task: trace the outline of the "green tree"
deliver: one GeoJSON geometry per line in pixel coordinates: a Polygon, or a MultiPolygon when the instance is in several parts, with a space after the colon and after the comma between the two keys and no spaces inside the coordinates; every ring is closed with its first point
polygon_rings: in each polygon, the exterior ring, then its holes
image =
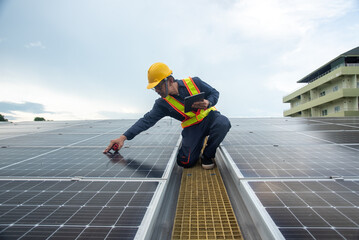
{"type": "Polygon", "coordinates": [[[46,121],[45,118],[41,117],[36,117],[35,116],[34,121],[46,121]]]}
{"type": "Polygon", "coordinates": [[[6,118],[1,114],[0,115],[0,121],[8,121],[8,119],[4,119],[6,118]]]}

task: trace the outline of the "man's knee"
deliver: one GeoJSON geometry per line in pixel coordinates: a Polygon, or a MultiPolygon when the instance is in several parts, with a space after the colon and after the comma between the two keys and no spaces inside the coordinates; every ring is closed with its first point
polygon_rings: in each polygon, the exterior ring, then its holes
{"type": "Polygon", "coordinates": [[[193,167],[197,162],[198,160],[198,156],[197,158],[193,158],[195,157],[189,155],[189,156],[184,155],[179,153],[177,156],[177,164],[182,167],[187,168],[193,167]]]}
{"type": "Polygon", "coordinates": [[[222,115],[216,119],[216,125],[219,130],[224,133],[226,133],[230,130],[231,126],[231,124],[229,120],[226,116],[222,115]]]}

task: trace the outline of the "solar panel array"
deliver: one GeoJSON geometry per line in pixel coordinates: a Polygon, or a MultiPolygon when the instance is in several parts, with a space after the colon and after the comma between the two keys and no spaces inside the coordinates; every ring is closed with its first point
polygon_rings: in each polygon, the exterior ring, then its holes
{"type": "MultiPolygon", "coordinates": [[[[146,231],[152,210],[160,207],[156,199],[163,193],[164,185],[168,183],[170,171],[174,163],[174,154],[177,148],[181,129],[178,123],[165,118],[152,128],[126,143],[120,154],[106,155],[101,153],[110,140],[117,137],[133,124],[134,120],[52,122],[0,123],[0,239],[132,239],[146,231]]],[[[257,214],[273,235],[286,239],[359,239],[359,118],[258,118],[256,119],[231,119],[232,128],[222,144],[222,148],[226,155],[232,169],[242,195],[248,200],[246,204],[254,210],[252,214],[257,214]]]]}
{"type": "Polygon", "coordinates": [[[177,147],[181,129],[179,124],[167,119],[163,119],[151,129],[138,135],[133,141],[127,141],[119,154],[102,154],[110,140],[116,138],[135,122],[133,120],[89,121],[57,122],[10,123],[0,124],[0,239],[132,239],[140,233],[139,228],[146,232],[146,219],[151,217],[148,209],[158,208],[154,197],[163,194],[163,186],[167,181],[169,172],[174,160],[171,156],[177,147]]]}
{"type": "Polygon", "coordinates": [[[223,148],[228,154],[230,160],[235,168],[235,176],[239,181],[242,188],[242,194],[248,196],[247,204],[255,207],[257,214],[269,228],[273,236],[279,236],[285,239],[359,239],[359,118],[277,118],[273,119],[231,119],[232,128],[223,143],[223,148]]]}

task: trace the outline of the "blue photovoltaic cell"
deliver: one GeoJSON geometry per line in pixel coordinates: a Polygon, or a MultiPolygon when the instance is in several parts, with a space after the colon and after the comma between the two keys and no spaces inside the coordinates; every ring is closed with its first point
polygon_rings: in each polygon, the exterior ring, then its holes
{"type": "Polygon", "coordinates": [[[291,181],[281,180],[283,181],[249,181],[249,184],[265,209],[284,236],[289,239],[295,236],[301,236],[301,239],[320,239],[325,236],[329,239],[344,239],[359,239],[359,181],[355,180],[313,180],[291,181]]]}
{"type": "Polygon", "coordinates": [[[90,232],[97,237],[110,235],[117,238],[126,236],[132,239],[136,232],[158,186],[158,182],[148,182],[138,181],[134,182],[124,181],[115,181],[117,182],[103,181],[99,182],[93,181],[6,181],[0,181],[0,239],[6,239],[12,236],[28,238],[34,237],[45,238],[54,235],[53,237],[69,237],[74,240],[77,237],[86,238],[90,232]],[[64,231],[72,228],[71,237],[64,231]]]}

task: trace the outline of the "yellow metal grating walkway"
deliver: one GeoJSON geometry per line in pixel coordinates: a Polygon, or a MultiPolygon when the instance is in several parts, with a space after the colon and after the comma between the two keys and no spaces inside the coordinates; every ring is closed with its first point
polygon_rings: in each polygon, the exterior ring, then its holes
{"type": "Polygon", "coordinates": [[[222,179],[219,171],[217,167],[212,170],[206,170],[202,169],[201,165],[197,164],[194,168],[183,169],[181,184],[172,235],[172,239],[243,239],[235,216],[231,205],[222,179]]]}

